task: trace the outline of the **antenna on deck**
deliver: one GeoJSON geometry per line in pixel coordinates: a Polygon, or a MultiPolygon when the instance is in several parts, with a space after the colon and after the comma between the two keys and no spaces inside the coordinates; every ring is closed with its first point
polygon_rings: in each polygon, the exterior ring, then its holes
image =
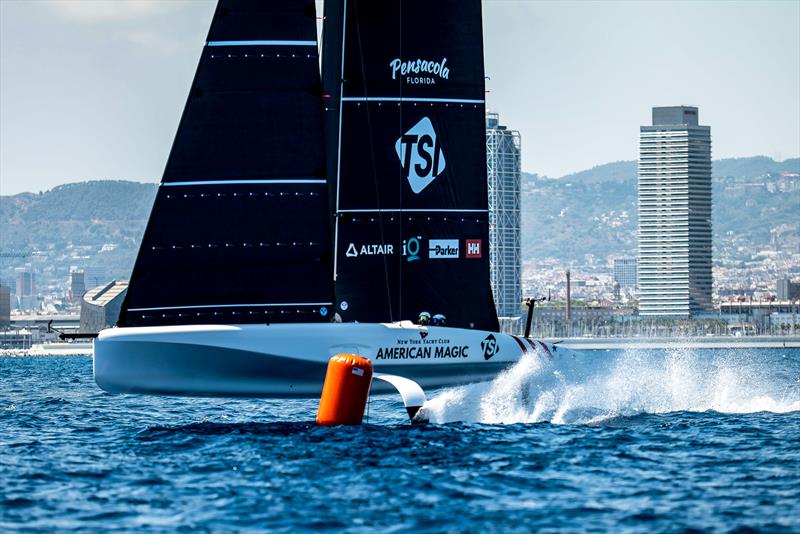
{"type": "Polygon", "coordinates": [[[530,333],[532,321],[533,313],[536,303],[547,301],[551,300],[550,290],[548,288],[548,293],[547,297],[533,297],[525,299],[524,303],[528,308],[524,337],[526,338],[530,337],[530,333]]]}

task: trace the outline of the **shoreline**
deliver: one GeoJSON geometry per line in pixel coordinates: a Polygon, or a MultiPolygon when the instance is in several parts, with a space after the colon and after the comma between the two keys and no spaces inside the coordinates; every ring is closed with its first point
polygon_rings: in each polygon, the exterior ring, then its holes
{"type": "Polygon", "coordinates": [[[60,357],[82,356],[91,357],[93,352],[93,343],[72,343],[68,342],[58,343],[54,343],[34,344],[30,349],[0,349],[0,356],[22,357],[35,356],[60,357]]]}
{"type": "Polygon", "coordinates": [[[754,349],[800,348],[800,336],[713,336],[715,337],[685,338],[666,338],[662,337],[646,338],[637,337],[617,338],[580,338],[544,339],[549,342],[557,342],[559,346],[576,350],[605,350],[631,348],[632,349],[733,349],[737,348],[754,349]]]}

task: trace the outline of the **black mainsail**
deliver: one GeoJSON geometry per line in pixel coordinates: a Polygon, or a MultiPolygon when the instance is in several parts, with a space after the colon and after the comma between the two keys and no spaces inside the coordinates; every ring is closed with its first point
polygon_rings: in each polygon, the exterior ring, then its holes
{"type": "Polygon", "coordinates": [[[421,312],[446,315],[448,326],[494,330],[499,328],[489,285],[488,216],[485,141],[484,73],[480,0],[345,0],[343,4],[327,2],[323,62],[326,104],[326,139],[330,179],[335,181],[335,282],[338,312],[344,321],[380,322],[416,319],[421,312]]]}
{"type": "Polygon", "coordinates": [[[293,1],[221,0],[218,4],[134,268],[119,322],[120,326],[140,326],[209,323],[327,322],[333,297],[331,234],[322,131],[322,104],[314,2],[310,0],[293,1]]]}

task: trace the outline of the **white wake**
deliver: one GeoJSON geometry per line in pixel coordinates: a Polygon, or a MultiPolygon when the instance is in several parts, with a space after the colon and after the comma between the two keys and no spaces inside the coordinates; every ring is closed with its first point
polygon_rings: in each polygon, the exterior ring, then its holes
{"type": "Polygon", "coordinates": [[[617,417],[646,413],[693,412],[714,411],[727,413],[782,412],[800,411],[800,355],[790,356],[787,351],[728,350],[702,351],[683,349],[675,350],[577,351],[571,354],[562,349],[556,353],[555,364],[541,354],[527,354],[514,366],[490,382],[443,390],[428,401],[423,409],[430,420],[439,423],[457,421],[503,424],[549,421],[553,423],[591,423],[617,417]]]}

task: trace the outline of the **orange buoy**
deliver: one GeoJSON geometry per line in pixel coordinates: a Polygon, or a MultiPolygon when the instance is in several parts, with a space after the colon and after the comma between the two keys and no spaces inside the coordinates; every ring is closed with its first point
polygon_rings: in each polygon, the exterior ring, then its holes
{"type": "Polygon", "coordinates": [[[370,390],[373,372],[372,362],[366,358],[350,354],[340,354],[334,356],[329,360],[316,420],[318,425],[328,426],[361,424],[370,390]]]}

